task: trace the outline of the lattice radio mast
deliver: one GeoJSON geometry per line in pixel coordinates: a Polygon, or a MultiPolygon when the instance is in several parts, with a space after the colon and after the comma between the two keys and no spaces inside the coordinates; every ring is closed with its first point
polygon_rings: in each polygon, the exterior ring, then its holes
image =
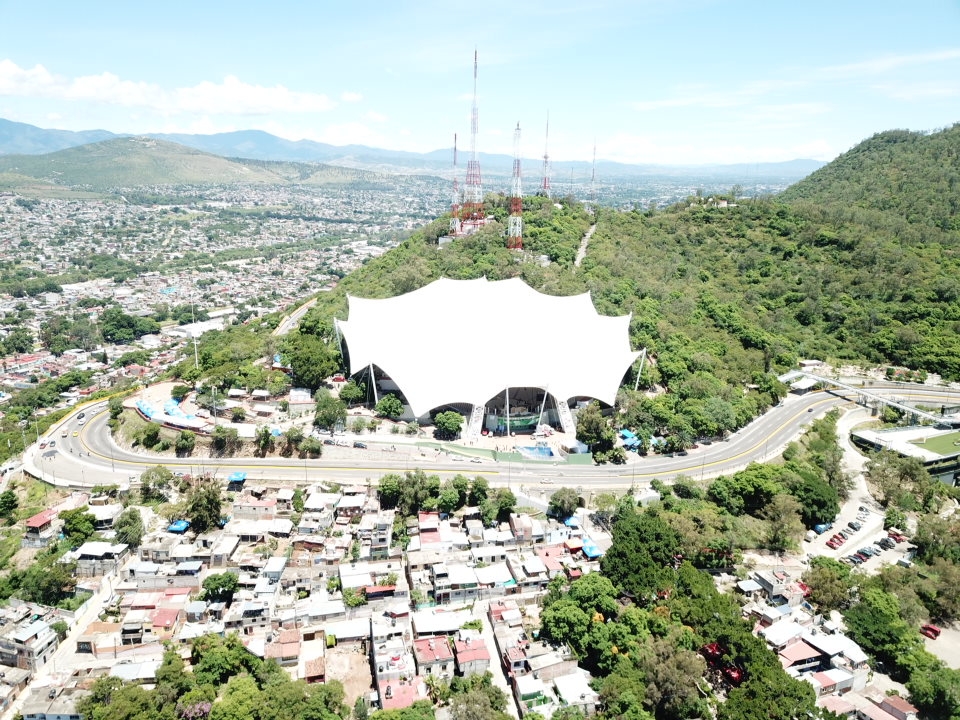
{"type": "Polygon", "coordinates": [[[478,130],[477,69],[478,68],[477,53],[475,48],[473,78],[474,82],[471,124],[470,158],[467,164],[463,211],[462,217],[463,221],[476,227],[482,225],[484,217],[481,175],[476,146],[478,130]]]}
{"type": "Polygon", "coordinates": [[[522,200],[520,143],[521,129],[518,121],[514,135],[514,153],[510,208],[510,214],[508,220],[508,232],[507,247],[511,249],[522,249],[523,245],[522,238],[522,200]]]}
{"type": "Polygon", "coordinates": [[[540,190],[542,194],[548,198],[551,198],[551,191],[549,169],[549,156],[548,151],[549,129],[549,116],[548,114],[546,125],[545,146],[543,158],[543,170],[540,190]]]}
{"type": "Polygon", "coordinates": [[[452,189],[451,214],[449,234],[453,236],[457,236],[461,234],[461,221],[460,217],[461,213],[459,184],[457,176],[457,136],[454,132],[453,159],[453,185],[452,189]]]}

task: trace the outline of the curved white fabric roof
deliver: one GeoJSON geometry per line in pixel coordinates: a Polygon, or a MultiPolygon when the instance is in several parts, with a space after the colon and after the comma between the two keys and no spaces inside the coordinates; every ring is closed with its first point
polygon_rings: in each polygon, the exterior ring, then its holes
{"type": "Polygon", "coordinates": [[[593,397],[613,405],[621,378],[639,354],[629,349],[629,316],[611,317],[598,315],[588,294],[564,297],[548,296],[535,291],[518,278],[493,282],[484,278],[473,280],[440,279],[416,291],[388,299],[366,299],[348,296],[349,320],[338,323],[349,350],[352,375],[373,363],[386,372],[403,392],[417,417],[436,407],[455,402],[482,405],[506,388],[539,387],[563,401],[575,396],[593,397]]]}

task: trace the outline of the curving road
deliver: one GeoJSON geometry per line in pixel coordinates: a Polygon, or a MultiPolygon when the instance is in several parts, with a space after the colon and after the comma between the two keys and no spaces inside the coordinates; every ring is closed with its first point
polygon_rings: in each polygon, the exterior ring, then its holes
{"type": "MultiPolygon", "coordinates": [[[[484,475],[492,484],[530,486],[558,484],[596,489],[628,487],[635,483],[644,484],[655,478],[667,480],[681,474],[700,479],[732,473],[752,462],[775,457],[816,417],[832,407],[854,405],[845,395],[821,392],[802,396],[792,396],[725,440],[700,447],[683,456],[649,456],[621,466],[575,466],[549,463],[459,462],[384,437],[384,443],[398,442],[398,450],[390,453],[366,436],[371,450],[349,450],[350,459],[245,458],[175,458],[135,452],[115,446],[106,426],[108,416],[104,403],[86,409],[87,423],[80,428],[76,413],[57,425],[42,439],[55,441],[54,447],[31,446],[24,456],[25,469],[52,484],[79,487],[126,482],[135,478],[147,468],[160,463],[176,471],[193,474],[207,472],[222,477],[236,470],[246,470],[250,479],[295,482],[327,480],[363,484],[389,472],[402,472],[418,467],[445,477],[459,473],[484,475]]],[[[877,382],[868,386],[871,392],[905,398],[910,402],[934,405],[941,403],[960,404],[960,390],[945,388],[877,382]]]]}

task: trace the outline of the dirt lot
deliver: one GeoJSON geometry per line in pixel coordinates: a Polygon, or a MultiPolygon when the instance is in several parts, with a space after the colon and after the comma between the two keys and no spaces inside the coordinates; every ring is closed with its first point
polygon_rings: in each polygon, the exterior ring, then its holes
{"type": "Polygon", "coordinates": [[[360,651],[360,643],[341,646],[327,650],[325,655],[327,679],[337,679],[344,685],[346,705],[352,708],[357,697],[368,694],[372,689],[372,676],[368,656],[360,651]]]}
{"type": "Polygon", "coordinates": [[[934,640],[923,636],[924,647],[930,652],[939,658],[949,667],[956,669],[960,669],[960,630],[953,628],[942,626],[942,632],[940,637],[934,640]]]}

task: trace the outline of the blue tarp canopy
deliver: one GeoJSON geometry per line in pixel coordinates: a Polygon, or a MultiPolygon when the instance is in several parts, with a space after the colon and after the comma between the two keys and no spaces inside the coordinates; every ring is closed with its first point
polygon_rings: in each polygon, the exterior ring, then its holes
{"type": "Polygon", "coordinates": [[[247,477],[247,472],[243,471],[237,471],[230,473],[227,478],[228,482],[233,483],[241,483],[245,481],[247,477]]]}
{"type": "Polygon", "coordinates": [[[583,538],[582,551],[588,558],[593,559],[600,557],[603,555],[602,551],[588,538],[583,538]]]}
{"type": "Polygon", "coordinates": [[[564,524],[569,527],[574,527],[572,528],[580,527],[580,523],[579,519],[575,516],[571,516],[564,521],[564,524]]]}
{"type": "Polygon", "coordinates": [[[622,429],[618,432],[621,438],[626,440],[631,439],[636,439],[637,436],[631,431],[628,429],[622,429]]]}
{"type": "Polygon", "coordinates": [[[185,532],[190,526],[190,522],[186,520],[177,520],[170,524],[168,528],[169,532],[181,534],[185,532]]]}

